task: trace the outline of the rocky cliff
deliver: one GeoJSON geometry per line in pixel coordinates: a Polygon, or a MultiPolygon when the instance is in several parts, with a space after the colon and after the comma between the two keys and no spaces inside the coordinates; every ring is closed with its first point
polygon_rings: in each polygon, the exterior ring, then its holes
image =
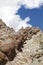
{"type": "MultiPolygon", "coordinates": [[[[11,28],[10,28],[7,26],[2,22],[0,22],[0,65],[43,65],[43,33],[38,27],[34,28],[35,27],[29,28],[31,27],[27,27],[24,29],[23,27],[18,31],[17,32],[15,31],[11,28]],[[5,62],[4,64],[5,60],[7,60],[6,64],[5,62]],[[2,25],[2,23],[3,23],[3,24],[2,25]],[[1,32],[2,32],[2,33],[1,34],[1,32]],[[12,43],[11,44],[11,42],[12,42],[12,43]]],[[[2,21],[1,19],[0,21],[2,21]]]]}

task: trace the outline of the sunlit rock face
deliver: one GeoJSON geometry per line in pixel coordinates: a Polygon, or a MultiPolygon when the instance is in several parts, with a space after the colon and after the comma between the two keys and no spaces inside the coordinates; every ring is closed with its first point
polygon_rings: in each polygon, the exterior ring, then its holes
{"type": "MultiPolygon", "coordinates": [[[[11,63],[12,65],[16,64],[14,65],[43,65],[43,32],[41,31],[39,31],[35,36],[34,34],[30,40],[28,39],[26,40],[24,46],[23,44],[22,52],[17,53],[16,57],[14,59],[11,63]]],[[[10,63],[9,62],[5,65],[9,65],[10,63]]]]}
{"type": "Polygon", "coordinates": [[[37,65],[40,64],[38,65],[43,65],[43,33],[37,26],[36,28],[32,27],[31,28],[29,27],[23,28],[23,27],[19,30],[17,32],[13,30],[14,29],[7,26],[6,25],[0,18],[0,65],[3,65],[3,61],[5,65],[5,61],[7,60],[7,61],[6,65],[35,65],[33,64],[37,65]],[[9,63],[9,61],[10,61],[10,62],[9,63]]]}
{"type": "Polygon", "coordinates": [[[19,52],[13,61],[12,62],[11,61],[12,65],[16,64],[14,65],[43,65],[43,33],[41,31],[36,34],[37,35],[32,36],[32,37],[29,41],[29,39],[25,41],[25,44],[23,45],[22,52],[19,52]]]}

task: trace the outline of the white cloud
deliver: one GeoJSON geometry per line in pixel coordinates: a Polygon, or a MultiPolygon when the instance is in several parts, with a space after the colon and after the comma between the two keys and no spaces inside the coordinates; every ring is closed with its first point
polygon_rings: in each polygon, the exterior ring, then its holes
{"type": "Polygon", "coordinates": [[[28,17],[26,17],[25,20],[21,20],[20,18],[20,21],[19,26],[17,26],[16,30],[19,30],[23,25],[23,28],[28,27],[26,26],[32,27],[32,25],[31,24],[27,24],[28,21],[30,21],[30,18],[28,17]]]}
{"type": "Polygon", "coordinates": [[[22,5],[23,5],[27,8],[33,9],[31,8],[37,8],[41,6],[42,4],[43,6],[43,0],[0,0],[0,18],[4,20],[3,21],[9,26],[12,27],[17,30],[21,28],[23,25],[23,27],[30,26],[31,28],[31,25],[26,23],[28,22],[26,21],[30,21],[30,18],[28,17],[25,18],[25,20],[23,20],[19,17],[21,16],[15,14],[19,9],[21,6],[22,5]]]}
{"type": "Polygon", "coordinates": [[[32,25],[26,23],[31,20],[29,19],[31,18],[27,17],[23,20],[21,19],[19,15],[14,15],[12,19],[11,18],[11,22],[10,20],[9,23],[10,27],[13,27],[17,32],[23,25],[23,28],[28,27],[26,26],[32,27],[32,25]]]}
{"type": "Polygon", "coordinates": [[[6,5],[7,6],[17,6],[19,1],[21,0],[0,0],[0,5],[1,7],[6,5]]]}
{"type": "Polygon", "coordinates": [[[5,6],[7,7],[1,7],[0,10],[0,18],[9,26],[13,28],[17,31],[18,30],[23,26],[24,27],[28,26],[31,27],[31,25],[26,23],[31,20],[30,19],[29,16],[28,18],[27,16],[25,20],[23,20],[19,17],[21,16],[14,14],[18,11],[13,8],[15,7],[9,7],[5,6]]]}
{"type": "Polygon", "coordinates": [[[43,5],[43,0],[22,0],[24,1],[21,0],[21,4],[19,5],[24,5],[25,7],[30,9],[34,8],[38,8],[43,5]]]}

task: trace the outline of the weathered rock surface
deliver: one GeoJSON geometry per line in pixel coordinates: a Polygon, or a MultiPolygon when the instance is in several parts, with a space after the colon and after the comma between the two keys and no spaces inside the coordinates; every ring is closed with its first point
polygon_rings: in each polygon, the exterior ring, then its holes
{"type": "Polygon", "coordinates": [[[7,63],[6,65],[39,65],[43,65],[43,33],[41,31],[36,34],[37,35],[32,36],[32,37],[29,41],[29,39],[24,42],[27,43],[23,45],[22,52],[19,52],[16,56],[13,61],[7,63]],[[10,64],[10,63],[11,63],[12,64],[10,64]]]}
{"type": "Polygon", "coordinates": [[[24,28],[26,29],[22,28],[18,31],[17,32],[13,30],[14,29],[7,27],[9,26],[5,26],[7,25],[1,21],[3,20],[0,20],[0,65],[5,65],[5,61],[7,60],[7,61],[6,65],[43,65],[43,33],[40,29],[36,27],[37,28],[31,27],[33,28],[28,27],[24,28]],[[11,60],[12,60],[12,61],[11,62],[11,60]]]}

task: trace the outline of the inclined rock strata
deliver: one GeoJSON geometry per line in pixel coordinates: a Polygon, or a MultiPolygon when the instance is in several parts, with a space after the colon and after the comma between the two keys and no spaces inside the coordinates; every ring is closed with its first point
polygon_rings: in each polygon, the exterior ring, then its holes
{"type": "MultiPolygon", "coordinates": [[[[37,35],[32,36],[32,37],[29,41],[29,39],[26,40],[24,46],[23,44],[22,52],[19,52],[16,56],[13,61],[10,62],[11,64],[10,65],[43,65],[43,33],[41,31],[36,34],[37,35]]],[[[5,65],[9,65],[9,62],[8,63],[5,65]]]]}
{"type": "MultiPolygon", "coordinates": [[[[14,31],[12,28],[10,28],[8,26],[7,27],[5,23],[4,24],[2,20],[0,20],[0,65],[3,65],[3,63],[2,62],[4,62],[6,59],[8,62],[7,65],[31,65],[32,64],[32,65],[37,62],[37,63],[40,63],[40,61],[43,61],[43,34],[42,31],[40,29],[36,27],[35,29],[33,26],[32,28],[27,27],[24,29],[22,27],[19,31],[16,32],[16,31],[14,31]],[[41,58],[42,60],[39,59],[41,58]],[[12,60],[12,61],[11,60],[12,60]],[[11,61],[11,62],[10,61],[11,61]],[[10,64],[9,63],[10,63],[10,64]]],[[[35,64],[38,65],[38,64],[35,64]]],[[[43,63],[42,64],[43,64],[43,63]]]]}

